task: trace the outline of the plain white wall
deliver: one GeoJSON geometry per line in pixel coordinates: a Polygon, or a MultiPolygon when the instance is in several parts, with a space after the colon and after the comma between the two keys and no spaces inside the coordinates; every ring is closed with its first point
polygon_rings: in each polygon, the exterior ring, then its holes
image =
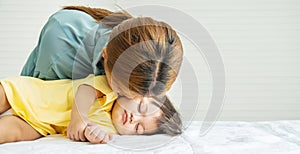
{"type": "MultiPolygon", "coordinates": [[[[39,32],[49,16],[56,11],[62,6],[69,5],[85,5],[93,7],[101,7],[113,10],[117,10],[114,4],[119,4],[124,8],[128,8],[148,4],[154,4],[168,6],[180,10],[193,17],[199,22],[206,27],[215,40],[219,48],[225,65],[226,81],[226,97],[223,108],[220,115],[219,120],[248,120],[246,121],[262,120],[300,119],[300,23],[300,1],[294,0],[213,0],[208,1],[200,0],[141,0],[137,1],[125,0],[103,0],[99,1],[89,0],[77,1],[79,0],[21,0],[0,0],[0,78],[18,75],[28,55],[32,50],[37,42],[39,32]]],[[[185,111],[195,112],[194,119],[201,120],[206,114],[211,96],[212,84],[209,70],[203,58],[189,40],[181,35],[185,51],[185,56],[193,66],[198,79],[199,95],[199,105],[197,110],[192,107],[185,109],[185,111]]],[[[171,99],[177,106],[185,101],[181,99],[181,80],[178,79],[169,93],[171,99]]]]}

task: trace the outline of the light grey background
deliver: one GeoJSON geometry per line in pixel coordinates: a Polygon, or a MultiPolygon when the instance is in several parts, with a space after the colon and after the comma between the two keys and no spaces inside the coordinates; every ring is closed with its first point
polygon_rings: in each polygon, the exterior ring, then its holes
{"type": "MultiPolygon", "coordinates": [[[[193,17],[204,26],[205,26],[214,38],[220,50],[225,65],[226,81],[226,96],[223,108],[220,115],[219,120],[244,120],[248,121],[265,120],[300,119],[300,1],[294,0],[187,0],[141,0],[137,1],[129,0],[103,0],[99,1],[91,0],[38,0],[0,0],[0,77],[14,76],[18,75],[27,57],[37,43],[39,32],[49,16],[63,6],[68,5],[85,5],[93,7],[100,7],[115,10],[119,9],[113,4],[118,4],[124,8],[128,8],[148,4],[153,4],[167,6],[180,10],[193,17]]],[[[205,116],[209,103],[212,89],[210,73],[203,58],[186,36],[181,35],[185,51],[185,55],[192,64],[198,79],[199,95],[199,105],[197,110],[191,107],[191,113],[196,112],[194,116],[194,120],[201,120],[205,116]]],[[[181,81],[178,79],[169,93],[172,100],[177,106],[185,101],[181,99],[181,81]]],[[[144,16],[139,14],[133,14],[135,15],[144,16]]]]}

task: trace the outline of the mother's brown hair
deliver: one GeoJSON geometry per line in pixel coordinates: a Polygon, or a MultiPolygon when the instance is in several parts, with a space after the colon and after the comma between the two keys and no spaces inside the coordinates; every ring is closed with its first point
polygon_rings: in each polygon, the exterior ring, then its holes
{"type": "Polygon", "coordinates": [[[112,12],[106,9],[83,7],[85,6],[68,6],[63,9],[73,9],[83,11],[89,14],[97,21],[113,29],[112,30],[109,41],[107,45],[107,58],[106,69],[111,73],[113,85],[118,85],[118,89],[126,96],[131,95],[154,96],[163,95],[170,89],[178,74],[183,58],[183,51],[180,39],[175,31],[169,25],[164,22],[158,21],[148,17],[141,17],[133,18],[128,12],[112,12]]]}

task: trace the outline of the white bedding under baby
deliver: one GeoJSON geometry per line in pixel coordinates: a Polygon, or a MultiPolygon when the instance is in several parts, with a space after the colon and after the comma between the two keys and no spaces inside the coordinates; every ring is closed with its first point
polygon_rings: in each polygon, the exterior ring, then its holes
{"type": "Polygon", "coordinates": [[[200,129],[202,122],[198,121],[191,122],[183,134],[180,136],[172,138],[164,135],[142,136],[114,136],[114,139],[108,144],[90,144],[87,142],[74,142],[59,135],[55,135],[44,137],[34,141],[28,141],[4,144],[0,145],[0,154],[13,153],[20,153],[24,154],[29,153],[62,153],[66,154],[85,153],[163,153],[181,153],[186,154],[193,153],[216,154],[300,154],[300,121],[289,121],[284,121],[249,122],[227,121],[218,121],[206,135],[199,135],[200,129]]]}

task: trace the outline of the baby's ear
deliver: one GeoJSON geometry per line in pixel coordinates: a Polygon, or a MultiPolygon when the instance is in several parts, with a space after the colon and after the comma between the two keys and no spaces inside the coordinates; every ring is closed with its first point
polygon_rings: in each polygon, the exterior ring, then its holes
{"type": "Polygon", "coordinates": [[[107,47],[105,47],[107,46],[103,47],[102,52],[102,57],[105,59],[107,59],[107,47]]]}

